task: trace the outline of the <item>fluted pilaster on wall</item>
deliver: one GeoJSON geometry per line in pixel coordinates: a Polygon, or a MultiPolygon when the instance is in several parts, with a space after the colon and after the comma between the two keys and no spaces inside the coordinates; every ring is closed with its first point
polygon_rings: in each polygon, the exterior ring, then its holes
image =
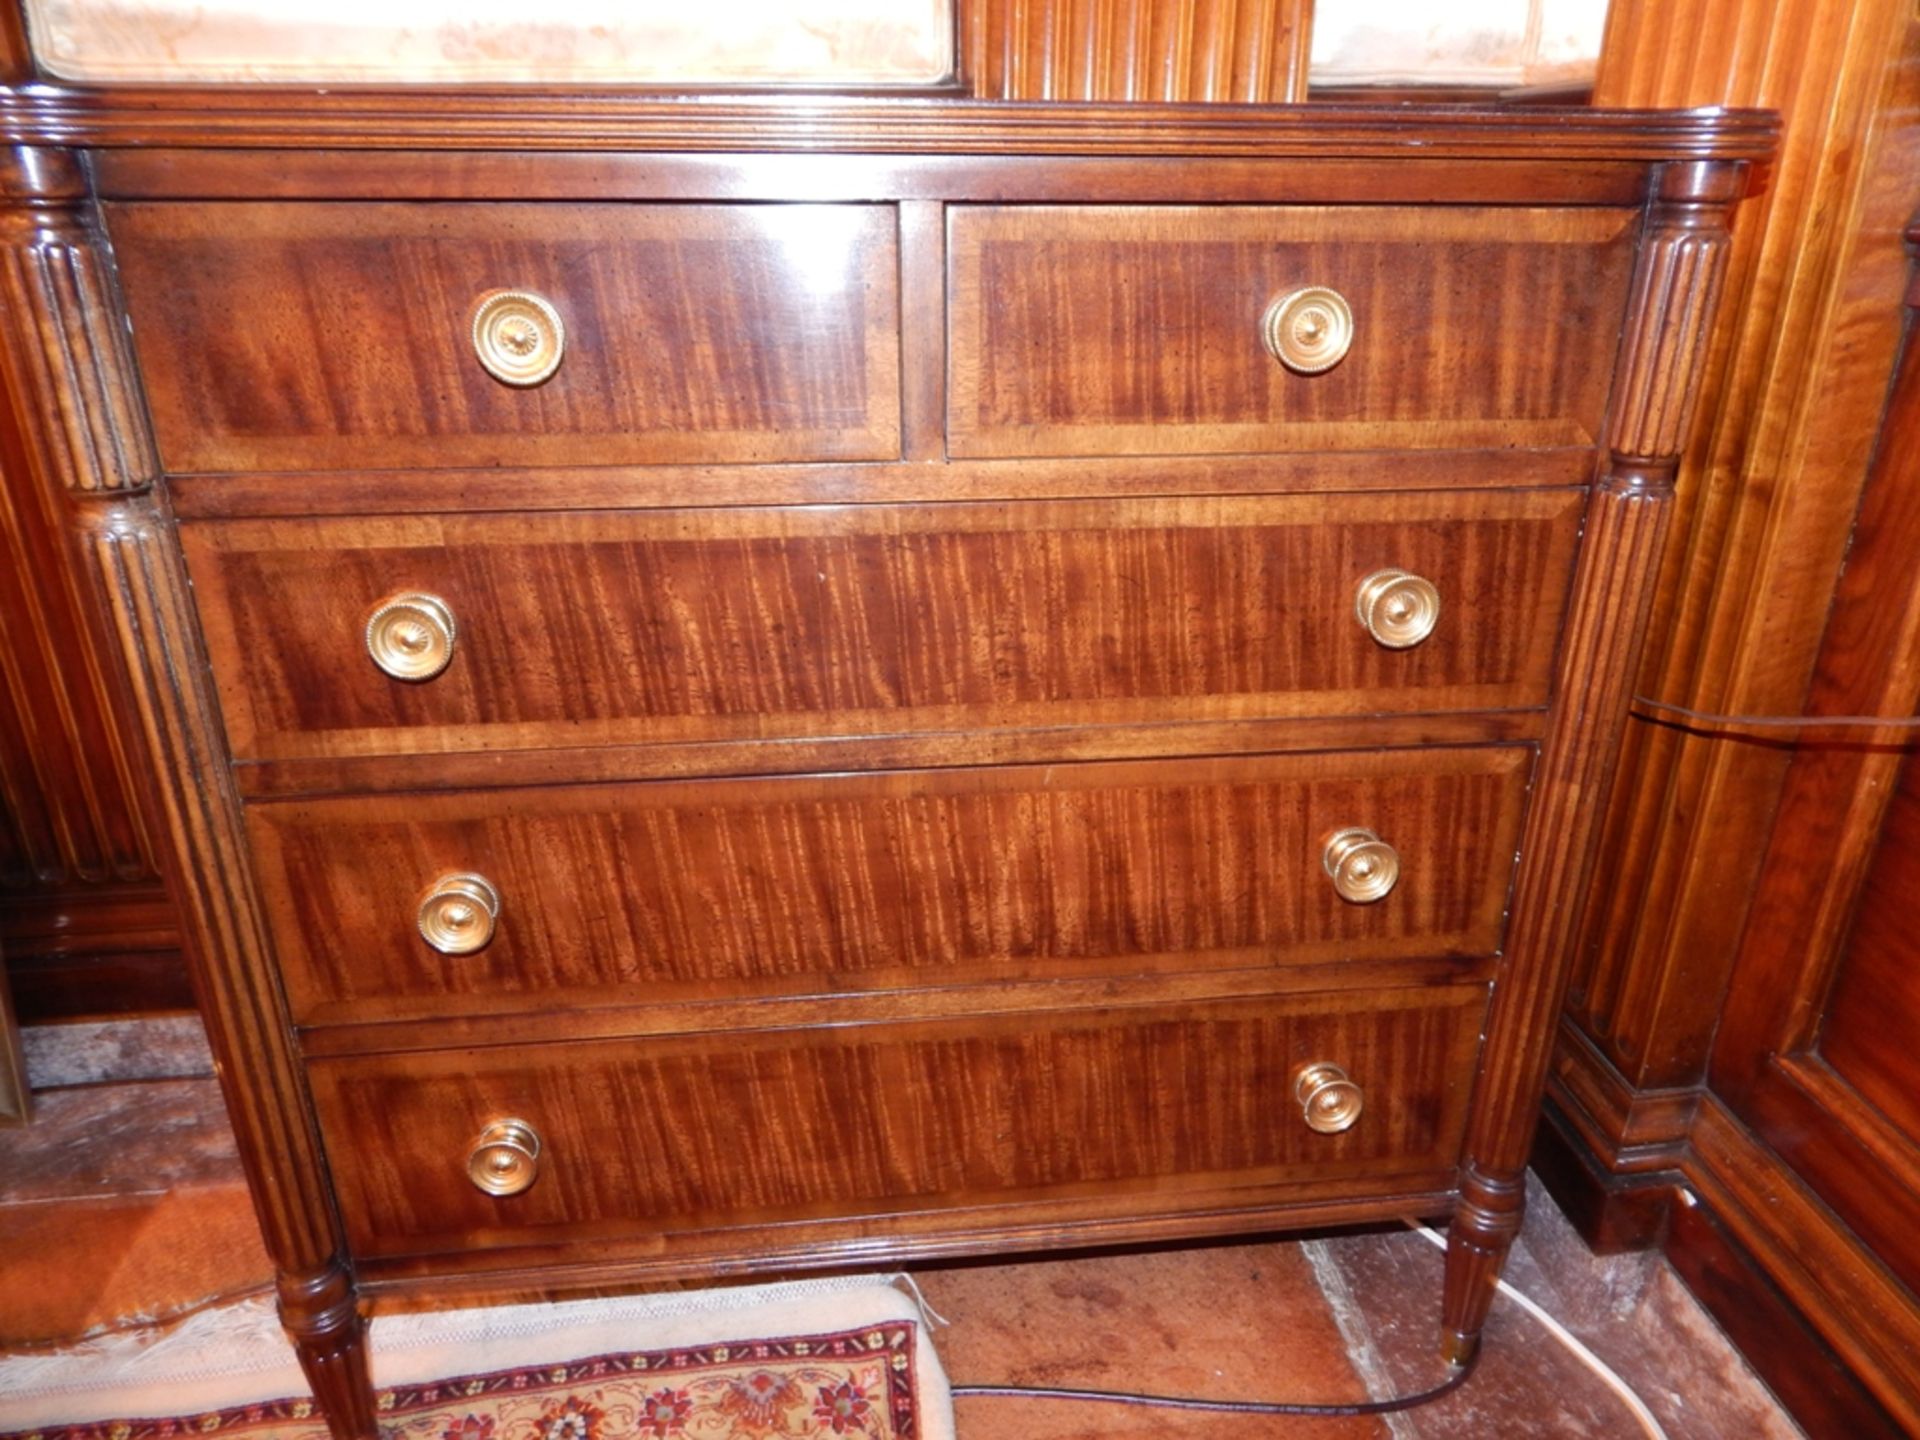
{"type": "Polygon", "coordinates": [[[1065,100],[1278,102],[1305,101],[1312,0],[961,0],[962,78],[974,94],[984,98],[1065,100]]]}
{"type": "Polygon", "coordinates": [[[156,983],[139,988],[147,996],[179,990],[177,939],[159,882],[154,842],[137,800],[142,786],[129,755],[123,710],[98,627],[97,607],[77,574],[66,521],[72,497],[135,493],[149,486],[158,472],[112,291],[93,229],[84,176],[75,157],[66,151],[18,146],[0,158],[0,325],[14,341],[0,352],[0,609],[9,618],[0,650],[0,942],[7,944],[22,996],[38,1006],[43,976],[73,974],[88,953],[142,952],[156,983]]]}
{"type": "MultiPolygon", "coordinates": [[[[1903,108],[1899,37],[1913,8],[1899,0],[1614,0],[1594,97],[1603,105],[1767,105],[1785,112],[1784,146],[1761,195],[1743,209],[1722,287],[1735,317],[1705,354],[1704,423],[1676,473],[1672,542],[1662,567],[1636,692],[1711,712],[1795,713],[1801,706],[1861,482],[1898,336],[1897,295],[1905,273],[1898,236],[1912,198],[1872,179],[1903,168],[1873,159],[1885,147],[1912,143],[1891,121],[1903,108]]],[[[1558,1058],[1555,1098],[1607,1161],[1621,1168],[1656,1166],[1683,1144],[1691,1107],[1682,1100],[1706,1080],[1709,1047],[1758,866],[1762,834],[1785,769],[1782,751],[1636,720],[1624,739],[1564,1020],[1573,1034],[1558,1058]]],[[[1676,268],[1694,262],[1682,246],[1671,253],[1676,268]]]]}

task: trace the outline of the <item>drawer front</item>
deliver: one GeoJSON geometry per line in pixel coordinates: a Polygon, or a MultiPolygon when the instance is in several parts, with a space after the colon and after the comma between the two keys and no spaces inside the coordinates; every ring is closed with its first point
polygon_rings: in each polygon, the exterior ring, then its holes
{"type": "Polygon", "coordinates": [[[308,1023],[523,1010],[564,995],[570,1004],[643,1003],[986,981],[1267,966],[1360,957],[1486,956],[1497,951],[1533,752],[1527,745],[950,770],[269,802],[249,807],[249,831],[296,1019],[308,1023]],[[481,875],[499,898],[484,947],[449,955],[427,943],[416,917],[447,876],[481,875]],[[1399,880],[1382,899],[1355,903],[1338,895],[1324,860],[1328,837],[1348,828],[1368,829],[1398,854],[1399,880]]]}
{"type": "MultiPolygon", "coordinates": [[[[882,206],[267,204],[112,204],[105,209],[163,461],[172,472],[897,457],[898,453],[897,245],[894,211],[882,206]],[[482,365],[473,328],[480,297],[500,289],[533,292],[550,303],[560,323],[560,365],[544,383],[505,383],[482,365]]],[[[495,343],[545,355],[535,330],[506,330],[495,343]]]]}
{"type": "Polygon", "coordinates": [[[950,210],[950,447],[955,456],[1046,456],[1307,449],[1591,445],[1599,434],[1631,276],[1638,212],[1610,209],[1323,207],[960,207],[950,210]],[[1322,373],[1294,373],[1265,349],[1262,320],[1269,303],[1309,285],[1337,290],[1351,307],[1352,340],[1344,359],[1322,373]]]}
{"type": "Polygon", "coordinates": [[[890,1026],[728,1033],[312,1061],[309,1071],[346,1233],[358,1256],[422,1254],[641,1235],[671,1246],[704,1229],[848,1219],[870,1240],[894,1217],[950,1207],[1126,1198],[1133,1213],[1227,1203],[1250,1187],[1439,1174],[1456,1164],[1486,996],[1484,986],[1456,985],[1374,995],[1257,997],[1160,1009],[1057,1011],[890,1026]],[[539,1137],[537,1179],[519,1194],[490,1196],[468,1179],[470,1153],[490,1123],[520,1119],[539,1137]],[[1296,1068],[1315,1061],[1339,1065],[1365,1098],[1357,1123],[1337,1135],[1309,1130],[1292,1092],[1296,1068]]]}
{"type": "Polygon", "coordinates": [[[190,523],[181,526],[232,744],[242,759],[687,742],[1341,714],[1533,707],[1545,704],[1584,503],[1582,492],[1566,490],[1063,502],[190,523]],[[415,592],[439,597],[453,625],[452,661],[428,681],[389,678],[368,655],[368,618],[391,596],[415,592]],[[1425,641],[1398,650],[1378,643],[1355,611],[1359,583],[1387,568],[1422,576],[1438,588],[1440,619],[1425,641]]]}

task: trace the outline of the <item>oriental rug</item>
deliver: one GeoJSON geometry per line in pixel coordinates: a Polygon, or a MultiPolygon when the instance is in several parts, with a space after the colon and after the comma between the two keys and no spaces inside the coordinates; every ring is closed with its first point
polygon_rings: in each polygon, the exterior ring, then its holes
{"type": "MultiPolygon", "coordinates": [[[[951,1403],[914,1300],[880,1281],[849,1288],[837,1282],[634,1300],[403,1316],[374,1325],[375,1384],[468,1354],[494,1359],[524,1349],[527,1362],[384,1384],[378,1395],[383,1440],[952,1440],[951,1403]],[[604,1342],[610,1331],[628,1336],[629,1345],[576,1358],[551,1358],[590,1340],[604,1342]],[[833,1328],[791,1328],[794,1319],[837,1318],[833,1328]]],[[[184,1440],[188,1436],[265,1440],[326,1440],[326,1427],[304,1392],[210,1407],[174,1408],[167,1399],[211,1396],[207,1357],[173,1339],[159,1368],[149,1358],[130,1382],[63,1383],[57,1364],[23,1372],[9,1360],[0,1367],[0,1440],[184,1440]],[[7,1413],[18,1403],[31,1406],[35,1424],[16,1428],[7,1413]],[[36,1381],[32,1394],[6,1386],[10,1373],[36,1381]]],[[[263,1377],[255,1374],[239,1386],[259,1391],[263,1377]]]]}

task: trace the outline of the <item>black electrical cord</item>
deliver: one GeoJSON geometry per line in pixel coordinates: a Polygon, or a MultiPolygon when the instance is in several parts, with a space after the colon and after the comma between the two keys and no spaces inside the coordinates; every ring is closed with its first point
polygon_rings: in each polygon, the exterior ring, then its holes
{"type": "Polygon", "coordinates": [[[1829,728],[1906,729],[1920,728],[1920,717],[1884,717],[1849,715],[1781,715],[1708,712],[1636,695],[1632,704],[1643,718],[1657,720],[1668,717],[1696,724],[1727,728],[1756,728],[1806,730],[1829,728]]]}
{"type": "Polygon", "coordinates": [[[961,1385],[950,1388],[954,1398],[976,1397],[1042,1399],[1140,1406],[1196,1411],[1302,1417],[1359,1417],[1406,1411],[1438,1400],[1461,1386],[1473,1372],[1478,1362],[1478,1350],[1445,1381],[1429,1390],[1383,1400],[1340,1404],[1218,1400],[1118,1391],[1001,1385],[961,1385]]]}

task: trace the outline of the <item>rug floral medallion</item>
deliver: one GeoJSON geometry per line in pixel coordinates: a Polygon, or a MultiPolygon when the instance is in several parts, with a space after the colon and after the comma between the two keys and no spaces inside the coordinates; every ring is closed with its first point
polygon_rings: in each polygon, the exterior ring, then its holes
{"type": "MultiPolygon", "coordinates": [[[[378,1398],[385,1440],[832,1440],[916,1440],[920,1433],[914,1371],[916,1327],[897,1320],[872,1328],[797,1337],[729,1342],[666,1351],[622,1354],[450,1379],[383,1391],[378,1398]]],[[[188,1436],[248,1437],[252,1440],[325,1440],[327,1431],[309,1399],[262,1403],[195,1416],[107,1421],[15,1433],[0,1440],[170,1440],[188,1436]]]]}

